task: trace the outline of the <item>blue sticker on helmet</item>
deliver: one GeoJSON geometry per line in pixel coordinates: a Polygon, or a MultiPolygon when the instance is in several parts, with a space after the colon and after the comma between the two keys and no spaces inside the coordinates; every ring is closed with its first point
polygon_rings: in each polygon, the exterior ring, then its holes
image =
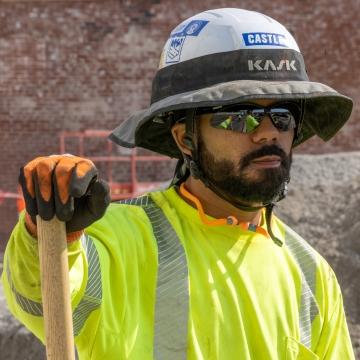
{"type": "Polygon", "coordinates": [[[258,32],[254,33],[243,33],[242,35],[246,46],[261,46],[265,45],[276,46],[287,47],[287,40],[285,35],[281,34],[271,33],[258,32]]]}
{"type": "Polygon", "coordinates": [[[209,21],[203,20],[192,20],[187,24],[183,24],[180,28],[176,28],[171,34],[171,38],[175,37],[184,36],[198,36],[202,29],[206,26],[209,21]]]}
{"type": "Polygon", "coordinates": [[[166,64],[179,62],[180,60],[182,48],[187,36],[198,36],[202,29],[206,26],[209,21],[201,20],[193,20],[186,24],[183,24],[175,29],[171,34],[170,39],[170,43],[166,55],[166,64]]]}
{"type": "Polygon", "coordinates": [[[172,63],[179,62],[182,49],[186,36],[181,36],[177,37],[171,37],[169,47],[166,54],[166,63],[172,63]]]}

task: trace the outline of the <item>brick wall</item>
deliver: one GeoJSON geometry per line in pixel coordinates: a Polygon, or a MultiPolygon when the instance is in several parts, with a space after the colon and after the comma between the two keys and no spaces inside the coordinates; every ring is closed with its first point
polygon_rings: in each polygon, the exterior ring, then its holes
{"type": "MultiPolygon", "coordinates": [[[[60,130],[112,129],[130,114],[139,109],[147,106],[150,96],[151,81],[158,63],[160,52],[170,30],[182,20],[202,10],[220,7],[241,7],[266,13],[280,21],[295,35],[305,58],[310,79],[323,82],[354,98],[357,104],[351,120],[335,139],[325,145],[316,140],[312,140],[297,151],[314,153],[360,149],[356,135],[360,135],[358,78],[357,74],[360,64],[358,54],[360,42],[358,0],[285,0],[271,1],[263,0],[223,1],[206,0],[199,2],[184,0],[180,2],[168,1],[23,1],[0,1],[0,142],[1,146],[0,165],[0,190],[16,191],[18,168],[32,158],[41,154],[55,153],[59,150],[58,134],[60,130]]],[[[16,211],[13,202],[8,200],[0,206],[0,242],[3,246],[16,219],[16,211]]],[[[151,170],[148,165],[144,170],[163,177],[169,177],[172,171],[172,164],[151,170]]]]}

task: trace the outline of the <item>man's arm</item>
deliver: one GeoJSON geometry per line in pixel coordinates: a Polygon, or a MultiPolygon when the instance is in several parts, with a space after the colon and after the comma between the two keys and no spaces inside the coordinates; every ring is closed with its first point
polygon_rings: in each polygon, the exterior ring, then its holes
{"type": "MultiPolygon", "coordinates": [[[[14,229],[7,246],[4,258],[4,270],[2,276],[2,282],[9,309],[17,319],[21,322],[43,342],[45,338],[43,324],[39,260],[38,247],[38,243],[36,238],[32,237],[25,227],[24,214],[22,212],[18,223],[14,229]]],[[[79,239],[68,244],[70,287],[72,305],[73,310],[79,302],[84,291],[87,281],[88,263],[84,249],[79,239]]]]}
{"type": "Polygon", "coordinates": [[[343,306],[343,301],[341,293],[339,293],[338,298],[336,302],[332,313],[328,321],[324,324],[316,350],[316,354],[323,360],[337,360],[341,359],[348,360],[355,360],[354,354],[349,333],[343,306]]]}
{"type": "Polygon", "coordinates": [[[315,352],[321,360],[336,360],[340,359],[349,360],[355,360],[354,354],[346,320],[343,304],[343,299],[341,289],[335,274],[333,270],[323,257],[319,264],[318,283],[317,291],[319,304],[321,309],[321,315],[316,326],[317,339],[314,345],[315,352]]]}

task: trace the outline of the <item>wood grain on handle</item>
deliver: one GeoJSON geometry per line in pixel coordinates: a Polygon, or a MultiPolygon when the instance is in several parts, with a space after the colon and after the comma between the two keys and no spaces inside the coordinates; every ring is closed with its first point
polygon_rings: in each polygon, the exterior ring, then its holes
{"type": "Polygon", "coordinates": [[[49,221],[44,221],[37,215],[37,223],[41,274],[42,294],[45,332],[46,336],[46,352],[48,360],[75,360],[75,355],[73,333],[72,316],[69,283],[69,274],[66,235],[65,223],[60,221],[55,217],[49,221]]]}

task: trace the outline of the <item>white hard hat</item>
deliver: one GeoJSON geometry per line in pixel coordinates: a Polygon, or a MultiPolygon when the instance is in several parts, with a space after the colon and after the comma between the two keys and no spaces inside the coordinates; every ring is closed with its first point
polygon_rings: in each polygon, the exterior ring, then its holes
{"type": "Polygon", "coordinates": [[[159,65],[159,69],[174,64],[210,54],[229,52],[241,49],[272,49],[287,48],[300,52],[297,43],[293,37],[282,24],[267,16],[257,12],[240,9],[229,8],[206,11],[196,15],[184,21],[173,30],[163,49],[159,65]]]}
{"type": "Polygon", "coordinates": [[[302,105],[302,124],[298,127],[299,133],[294,146],[315,135],[327,141],[336,133],[349,118],[352,108],[352,100],[323,84],[309,81],[302,56],[295,40],[286,28],[274,19],[260,13],[240,9],[226,8],[202,12],[184,21],[173,30],[163,49],[158,70],[153,81],[151,103],[150,107],[135,114],[114,130],[110,138],[120,145],[127,147],[139,146],[180,159],[182,155],[171,135],[167,114],[182,110],[239,103],[255,99],[298,100],[302,105]]]}

